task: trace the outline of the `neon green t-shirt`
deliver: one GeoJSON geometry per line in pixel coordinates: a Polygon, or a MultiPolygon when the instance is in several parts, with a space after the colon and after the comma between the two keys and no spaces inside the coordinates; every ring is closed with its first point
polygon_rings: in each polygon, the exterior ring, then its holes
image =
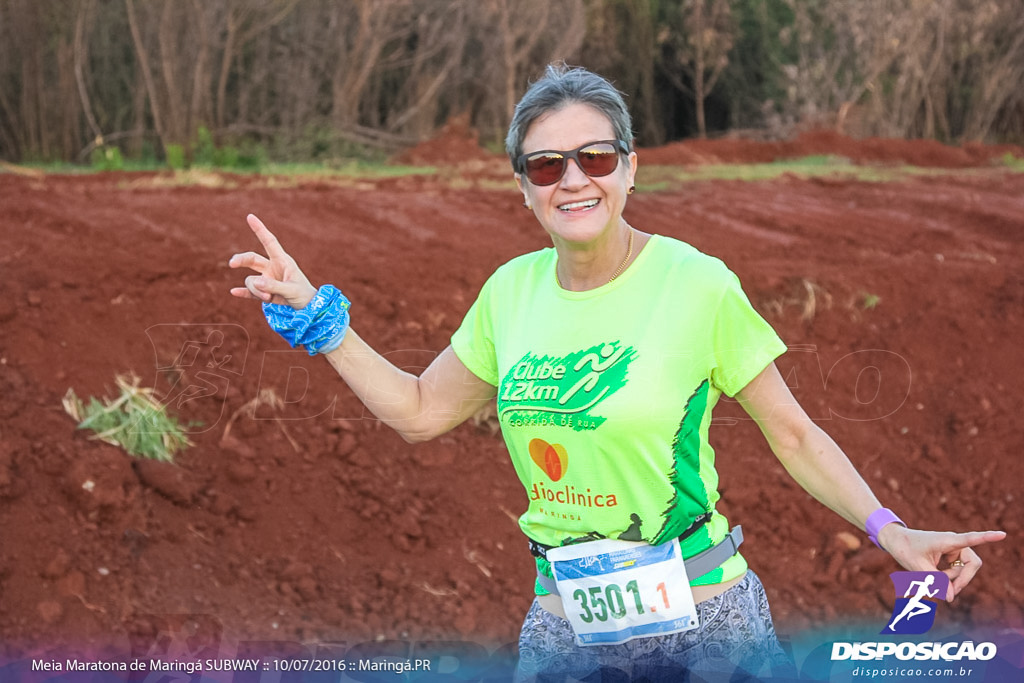
{"type": "MultiPolygon", "coordinates": [[[[654,235],[625,273],[606,285],[582,293],[560,288],[555,273],[557,253],[550,248],[518,257],[499,268],[486,283],[451,341],[456,355],[477,376],[498,388],[497,407],[503,436],[530,503],[519,524],[526,536],[551,547],[605,537],[661,544],[682,534],[701,514],[712,513],[711,519],[681,543],[683,556],[689,558],[723,539],[730,525],[716,510],[718,478],[708,435],[712,409],[722,393],[733,396],[786,349],[784,343],[750,305],[735,275],[721,262],[678,240],[654,235]]],[[[715,584],[740,576],[748,566],[738,554],[716,570],[690,580],[693,585],[715,584]]]]}

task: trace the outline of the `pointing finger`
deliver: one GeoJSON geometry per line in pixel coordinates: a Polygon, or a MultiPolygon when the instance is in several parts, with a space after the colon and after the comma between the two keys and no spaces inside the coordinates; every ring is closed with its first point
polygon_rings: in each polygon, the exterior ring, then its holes
{"type": "Polygon", "coordinates": [[[986,531],[984,532],[971,532],[955,534],[950,540],[947,552],[951,552],[961,548],[970,548],[989,543],[997,542],[1005,539],[1006,533],[1002,531],[986,531]]]}
{"type": "Polygon", "coordinates": [[[247,215],[247,222],[271,258],[286,256],[286,253],[275,236],[269,230],[260,219],[253,214],[247,215]]]}

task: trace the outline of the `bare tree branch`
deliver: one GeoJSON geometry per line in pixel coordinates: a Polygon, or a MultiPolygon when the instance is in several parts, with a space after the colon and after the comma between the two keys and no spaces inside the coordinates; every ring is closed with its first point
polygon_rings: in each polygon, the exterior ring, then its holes
{"type": "Polygon", "coordinates": [[[138,24],[133,0],[125,0],[125,4],[132,37],[140,67],[149,97],[150,111],[153,118],[155,127],[162,144],[166,144],[166,131],[163,124],[162,114],[153,80],[145,47],[138,24]]]}
{"type": "Polygon", "coordinates": [[[87,122],[93,133],[96,140],[102,141],[103,135],[94,115],[85,82],[83,70],[83,63],[86,58],[86,47],[84,39],[84,29],[87,14],[94,8],[94,0],[82,0],[76,18],[74,44],[74,68],[80,99],[87,122]]]}

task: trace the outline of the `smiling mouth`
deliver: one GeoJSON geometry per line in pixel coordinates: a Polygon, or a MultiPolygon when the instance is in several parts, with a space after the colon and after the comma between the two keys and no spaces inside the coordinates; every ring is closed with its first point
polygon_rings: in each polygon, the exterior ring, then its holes
{"type": "Polygon", "coordinates": [[[594,207],[599,203],[600,199],[592,199],[588,200],[573,202],[561,205],[556,208],[563,212],[572,212],[586,210],[594,207]]]}

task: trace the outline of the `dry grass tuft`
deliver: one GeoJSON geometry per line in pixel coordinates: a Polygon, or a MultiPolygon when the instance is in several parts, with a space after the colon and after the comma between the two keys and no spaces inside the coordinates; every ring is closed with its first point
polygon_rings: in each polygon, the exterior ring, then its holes
{"type": "Polygon", "coordinates": [[[791,281],[788,287],[788,293],[765,301],[763,305],[766,312],[777,317],[782,317],[787,308],[797,308],[800,312],[800,318],[804,321],[812,321],[820,311],[831,309],[833,302],[833,297],[825,288],[806,278],[799,278],[791,281]]]}
{"type": "Polygon", "coordinates": [[[79,399],[73,390],[69,388],[62,401],[65,411],[78,422],[78,428],[91,430],[96,433],[90,437],[121,447],[131,455],[165,461],[173,461],[174,454],[191,445],[184,428],[175,417],[171,416],[155,396],[153,389],[139,387],[139,378],[133,375],[117,375],[116,382],[120,394],[114,399],[100,401],[94,397],[86,404],[79,399]]]}

